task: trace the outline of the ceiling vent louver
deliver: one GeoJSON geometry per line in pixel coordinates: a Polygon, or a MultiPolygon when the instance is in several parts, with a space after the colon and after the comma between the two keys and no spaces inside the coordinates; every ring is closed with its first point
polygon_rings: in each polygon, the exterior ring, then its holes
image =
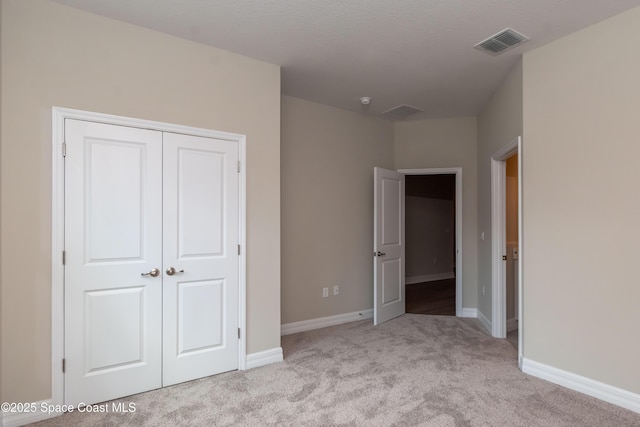
{"type": "Polygon", "coordinates": [[[482,41],[474,46],[474,48],[481,50],[492,55],[497,55],[504,52],[510,48],[525,42],[529,40],[529,38],[518,32],[512,29],[508,28],[482,41]]]}
{"type": "Polygon", "coordinates": [[[413,114],[424,112],[425,111],[409,105],[403,104],[392,108],[382,113],[383,117],[393,120],[401,120],[413,114]]]}

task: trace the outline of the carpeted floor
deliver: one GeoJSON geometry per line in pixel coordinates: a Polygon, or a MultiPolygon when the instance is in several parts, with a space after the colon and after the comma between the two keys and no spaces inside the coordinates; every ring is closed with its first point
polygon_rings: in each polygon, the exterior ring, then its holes
{"type": "Polygon", "coordinates": [[[116,402],[135,404],[136,413],[71,413],[37,424],[43,426],[106,425],[198,425],[373,426],[633,426],[640,426],[640,415],[524,374],[517,369],[515,348],[506,340],[494,339],[483,331],[475,319],[407,314],[376,327],[368,320],[283,337],[284,362],[240,372],[232,372],[121,399],[116,402]]]}

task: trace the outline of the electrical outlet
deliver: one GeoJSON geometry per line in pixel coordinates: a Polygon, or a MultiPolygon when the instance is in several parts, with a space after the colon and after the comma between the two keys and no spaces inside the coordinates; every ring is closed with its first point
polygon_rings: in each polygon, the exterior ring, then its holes
{"type": "Polygon", "coordinates": [[[333,293],[334,297],[335,295],[339,295],[339,286],[337,285],[336,284],[333,288],[333,293]]]}
{"type": "Polygon", "coordinates": [[[435,256],[433,259],[433,263],[434,265],[437,264],[437,259],[435,256]]]}
{"type": "Polygon", "coordinates": [[[323,298],[327,298],[328,296],[328,288],[326,287],[324,288],[323,289],[323,298]]]}
{"type": "Polygon", "coordinates": [[[484,297],[485,294],[485,287],[483,284],[482,289],[482,293],[484,297]]]}

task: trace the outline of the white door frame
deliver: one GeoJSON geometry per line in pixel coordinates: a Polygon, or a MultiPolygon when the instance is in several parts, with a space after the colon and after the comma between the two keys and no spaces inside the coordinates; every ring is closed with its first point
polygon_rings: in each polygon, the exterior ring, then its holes
{"type": "Polygon", "coordinates": [[[456,235],[456,316],[461,317],[471,317],[465,313],[462,306],[463,296],[463,289],[462,285],[463,281],[462,266],[463,262],[462,249],[462,167],[451,167],[449,168],[432,168],[410,169],[399,169],[398,172],[408,175],[435,175],[450,174],[455,175],[456,185],[455,227],[456,235]]]}
{"type": "Polygon", "coordinates": [[[523,248],[522,173],[522,138],[518,137],[493,154],[491,160],[491,208],[492,246],[492,336],[499,338],[506,338],[506,265],[502,258],[506,253],[506,160],[516,154],[518,155],[518,302],[518,341],[519,364],[521,363],[523,348],[523,310],[522,306],[523,296],[522,288],[523,264],[523,248]]]}
{"type": "Polygon", "coordinates": [[[239,243],[243,249],[239,256],[239,274],[238,278],[239,292],[239,326],[242,332],[239,342],[238,365],[240,370],[246,369],[246,221],[246,160],[246,136],[243,135],[198,128],[105,114],[57,107],[52,107],[52,280],[52,341],[51,346],[52,366],[52,393],[51,404],[62,405],[64,401],[64,379],[62,369],[62,360],[64,356],[64,268],[62,262],[64,246],[64,119],[73,119],[183,134],[233,141],[238,144],[240,165],[239,182],[239,243]]]}

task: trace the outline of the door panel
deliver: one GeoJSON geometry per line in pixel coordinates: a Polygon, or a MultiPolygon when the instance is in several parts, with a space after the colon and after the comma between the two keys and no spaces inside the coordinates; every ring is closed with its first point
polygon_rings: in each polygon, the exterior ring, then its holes
{"type": "Polygon", "coordinates": [[[402,203],[403,191],[403,181],[395,177],[381,176],[381,196],[380,200],[382,209],[381,245],[389,247],[401,244],[400,209],[402,203]]]}
{"type": "Polygon", "coordinates": [[[178,240],[178,258],[224,256],[224,223],[223,219],[225,212],[224,188],[225,182],[224,168],[225,154],[221,153],[181,147],[177,149],[178,185],[177,203],[179,223],[178,240]]]}
{"type": "Polygon", "coordinates": [[[85,239],[85,245],[88,249],[87,254],[87,262],[109,262],[142,259],[143,233],[142,226],[144,222],[141,203],[145,182],[143,162],[145,155],[145,145],[140,143],[93,139],[89,138],[85,146],[86,166],[84,179],[87,185],[86,190],[85,216],[87,221],[85,239]],[[111,173],[116,169],[118,173],[111,173]]]}
{"type": "Polygon", "coordinates": [[[213,349],[222,345],[224,333],[223,328],[224,324],[218,314],[224,312],[224,281],[220,280],[206,281],[179,283],[178,288],[178,317],[177,321],[178,327],[178,357],[183,356],[190,352],[213,349]],[[208,301],[210,310],[200,310],[201,301],[208,301]],[[205,328],[199,326],[205,324],[205,328]]]}
{"type": "Polygon", "coordinates": [[[164,133],[164,169],[165,182],[163,192],[164,254],[164,297],[163,385],[169,385],[238,368],[238,174],[237,170],[238,154],[237,144],[228,141],[169,133],[164,133]],[[166,270],[172,267],[177,271],[170,276],[166,270]]]}
{"type": "Polygon", "coordinates": [[[65,384],[65,404],[71,404],[99,402],[156,388],[161,386],[161,332],[162,278],[140,275],[161,266],[162,230],[161,216],[157,214],[161,209],[161,181],[162,136],[160,132],[66,119],[65,134],[67,149],[65,160],[65,354],[66,363],[65,384]]]}
{"type": "Polygon", "coordinates": [[[143,362],[142,343],[145,323],[144,318],[144,290],[141,286],[100,291],[85,292],[85,327],[87,344],[85,358],[87,365],[87,372],[93,374],[99,371],[122,367],[143,362]],[[122,313],[117,319],[113,319],[112,313],[122,313]],[[104,319],[111,319],[106,323],[104,319]]]}
{"type": "Polygon", "coordinates": [[[392,304],[400,301],[402,297],[401,286],[402,281],[400,276],[401,270],[401,260],[397,259],[393,259],[387,261],[383,260],[381,261],[382,269],[382,274],[384,286],[382,288],[382,306],[385,307],[390,304],[392,304]]]}
{"type": "Polygon", "coordinates": [[[405,250],[404,237],[404,192],[405,178],[403,174],[393,171],[374,167],[374,324],[379,324],[405,313],[405,273],[404,254],[405,250]]]}

